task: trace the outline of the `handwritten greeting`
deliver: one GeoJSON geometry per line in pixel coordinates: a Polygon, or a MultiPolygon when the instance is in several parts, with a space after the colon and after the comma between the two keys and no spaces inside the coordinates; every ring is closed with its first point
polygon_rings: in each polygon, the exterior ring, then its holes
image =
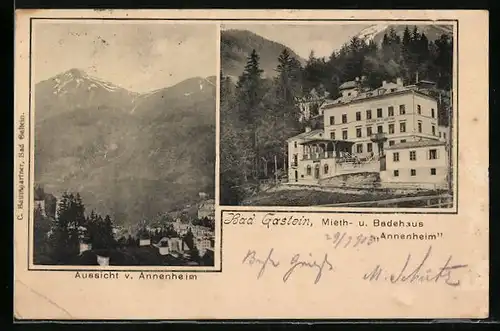
{"type": "Polygon", "coordinates": [[[268,252],[262,255],[267,257],[262,257],[254,250],[249,249],[242,261],[242,264],[247,264],[251,266],[258,265],[257,279],[260,279],[264,274],[266,268],[279,268],[283,269],[282,280],[285,283],[299,270],[303,269],[308,270],[312,277],[314,277],[313,283],[316,284],[321,280],[324,272],[329,272],[334,271],[334,268],[328,257],[328,254],[326,253],[317,259],[313,257],[311,253],[307,255],[299,253],[294,254],[283,263],[273,255],[274,253],[274,248],[271,248],[268,252]]]}

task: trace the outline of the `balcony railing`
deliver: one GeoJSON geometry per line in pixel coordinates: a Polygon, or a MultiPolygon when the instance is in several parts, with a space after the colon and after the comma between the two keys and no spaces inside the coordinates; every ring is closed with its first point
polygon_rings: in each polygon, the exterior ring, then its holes
{"type": "Polygon", "coordinates": [[[335,156],[335,152],[333,151],[327,151],[323,152],[318,152],[307,154],[303,154],[303,156],[302,160],[314,160],[330,158],[334,158],[335,156]]]}

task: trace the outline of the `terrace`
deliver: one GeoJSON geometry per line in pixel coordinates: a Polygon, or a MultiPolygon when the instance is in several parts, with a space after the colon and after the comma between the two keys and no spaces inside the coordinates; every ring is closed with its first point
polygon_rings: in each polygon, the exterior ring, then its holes
{"type": "Polygon", "coordinates": [[[354,143],[349,141],[340,140],[324,139],[312,139],[299,144],[303,145],[303,151],[302,160],[315,160],[331,158],[336,158],[340,159],[350,155],[351,148],[354,143]]]}

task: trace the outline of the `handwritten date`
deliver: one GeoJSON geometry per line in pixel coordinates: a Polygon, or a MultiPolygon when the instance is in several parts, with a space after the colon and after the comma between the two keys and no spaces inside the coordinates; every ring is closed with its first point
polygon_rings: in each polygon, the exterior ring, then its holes
{"type": "Polygon", "coordinates": [[[350,235],[345,232],[337,232],[333,235],[325,234],[326,240],[331,242],[335,249],[340,248],[355,248],[362,245],[366,246],[370,246],[374,243],[378,242],[378,238],[372,235],[366,235],[360,234],[356,236],[350,235]]]}
{"type": "Polygon", "coordinates": [[[259,265],[259,271],[256,278],[259,279],[264,275],[266,268],[283,268],[286,270],[282,277],[282,280],[285,284],[297,270],[301,269],[314,270],[314,284],[317,284],[321,279],[325,271],[333,271],[334,267],[328,259],[326,252],[320,260],[313,258],[311,253],[306,259],[300,255],[302,254],[294,254],[290,259],[288,264],[282,264],[274,255],[274,248],[271,248],[270,251],[262,256],[267,256],[264,258],[258,257],[256,250],[249,250],[243,259],[241,264],[246,264],[251,266],[255,265],[259,265]]]}

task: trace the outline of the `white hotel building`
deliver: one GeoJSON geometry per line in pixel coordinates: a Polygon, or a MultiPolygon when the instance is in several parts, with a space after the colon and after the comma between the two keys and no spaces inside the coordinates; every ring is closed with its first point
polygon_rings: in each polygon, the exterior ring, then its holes
{"type": "MultiPolygon", "coordinates": [[[[321,107],[320,113],[323,117],[323,127],[316,130],[310,130],[288,139],[289,183],[319,183],[328,178],[343,174],[359,172],[380,172],[381,180],[394,183],[409,178],[401,175],[391,178],[386,163],[390,163],[392,175],[410,172],[410,183],[426,183],[445,184],[446,176],[427,176],[412,175],[411,167],[394,172],[396,165],[385,157],[385,151],[400,148],[408,150],[408,155],[414,155],[411,142],[429,141],[432,148],[439,150],[440,164],[447,164],[448,153],[446,151],[449,134],[447,128],[438,126],[438,101],[426,92],[428,88],[432,87],[433,83],[422,81],[414,85],[404,86],[400,78],[394,83],[384,81],[381,87],[371,90],[362,89],[359,80],[346,82],[340,86],[341,97],[327,102],[321,107]]],[[[408,164],[400,162],[403,167],[413,166],[418,161],[408,164]]],[[[426,149],[425,144],[418,144],[418,150],[426,149]]]]}

